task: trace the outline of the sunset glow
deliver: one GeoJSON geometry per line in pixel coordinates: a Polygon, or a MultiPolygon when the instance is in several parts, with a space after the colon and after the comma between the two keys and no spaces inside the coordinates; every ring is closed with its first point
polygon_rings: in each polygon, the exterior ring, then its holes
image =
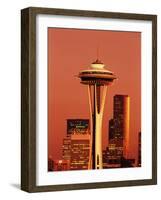
{"type": "MultiPolygon", "coordinates": [[[[116,74],[118,79],[109,87],[107,87],[107,93],[104,108],[102,135],[102,150],[107,148],[109,141],[108,129],[109,125],[109,120],[113,118],[113,99],[116,94],[128,95],[126,112],[127,122],[125,125],[126,139],[125,151],[129,158],[138,159],[138,134],[141,130],[141,33],[137,32],[105,31],[72,29],[48,28],[48,157],[50,157],[54,160],[62,160],[62,153],[63,139],[67,133],[67,119],[90,119],[90,109],[88,97],[90,90],[86,85],[81,84],[77,76],[79,72],[89,69],[89,65],[97,59],[97,45],[99,42],[99,58],[104,64],[106,69],[116,74]]],[[[98,64],[93,67],[94,71],[100,69],[98,64]]]]}

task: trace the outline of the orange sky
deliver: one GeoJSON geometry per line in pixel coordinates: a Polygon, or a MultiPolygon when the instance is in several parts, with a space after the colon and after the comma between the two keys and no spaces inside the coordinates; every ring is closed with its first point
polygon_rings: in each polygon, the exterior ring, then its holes
{"type": "Polygon", "coordinates": [[[113,96],[116,94],[126,94],[130,96],[130,150],[130,156],[137,159],[137,136],[141,126],[141,33],[137,32],[102,31],[92,30],[65,29],[55,28],[48,28],[48,155],[55,159],[61,159],[62,151],[62,140],[66,133],[66,119],[77,118],[89,118],[89,109],[87,89],[85,85],[80,84],[80,80],[76,76],[80,70],[86,69],[97,57],[97,48],[99,43],[99,57],[106,66],[106,68],[114,72],[118,78],[112,86],[108,87],[105,108],[103,126],[103,149],[108,145],[108,121],[113,115],[113,96]]]}

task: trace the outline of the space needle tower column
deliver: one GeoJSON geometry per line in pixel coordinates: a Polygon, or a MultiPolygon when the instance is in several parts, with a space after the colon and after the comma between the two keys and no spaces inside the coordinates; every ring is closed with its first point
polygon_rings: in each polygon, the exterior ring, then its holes
{"type": "Polygon", "coordinates": [[[107,86],[111,84],[116,77],[111,71],[105,69],[105,67],[103,63],[97,59],[96,61],[92,63],[89,69],[80,71],[78,76],[81,80],[81,83],[87,85],[88,87],[89,106],[90,108],[90,115],[91,137],[91,143],[90,154],[89,159],[90,157],[89,164],[89,169],[102,169],[102,125],[103,115],[105,103],[106,94],[107,90],[107,86]]]}

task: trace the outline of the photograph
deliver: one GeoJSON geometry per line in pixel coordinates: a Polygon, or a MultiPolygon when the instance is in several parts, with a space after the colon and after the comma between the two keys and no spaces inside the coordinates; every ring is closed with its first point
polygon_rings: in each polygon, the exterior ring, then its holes
{"type": "Polygon", "coordinates": [[[157,16],[149,14],[93,11],[32,7],[22,9],[21,15],[22,35],[21,39],[22,43],[21,61],[22,71],[21,80],[22,90],[21,145],[21,189],[30,192],[104,188],[143,185],[153,185],[157,183],[157,91],[157,16]]]}
{"type": "Polygon", "coordinates": [[[47,31],[48,37],[47,47],[48,51],[48,162],[48,172],[52,172],[74,170],[90,170],[141,167],[141,105],[141,33],[136,31],[92,30],[88,29],[60,28],[48,27],[47,31]]]}

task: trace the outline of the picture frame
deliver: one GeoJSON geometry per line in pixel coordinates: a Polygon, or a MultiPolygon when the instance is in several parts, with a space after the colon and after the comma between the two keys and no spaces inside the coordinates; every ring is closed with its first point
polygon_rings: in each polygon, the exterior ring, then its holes
{"type": "MultiPolygon", "coordinates": [[[[29,7],[21,10],[21,189],[28,192],[38,192],[55,191],[68,190],[89,189],[132,186],[147,185],[153,185],[157,184],[157,16],[148,14],[121,13],[117,12],[106,12],[78,10],[74,10],[47,8],[29,7]],[[91,22],[97,18],[100,24],[102,20],[109,20],[117,21],[124,20],[130,22],[144,22],[151,23],[151,53],[151,57],[152,63],[150,63],[151,69],[149,67],[151,74],[151,101],[150,101],[152,108],[151,116],[149,116],[151,120],[151,130],[152,138],[150,142],[151,146],[151,166],[150,170],[151,174],[151,178],[139,179],[104,181],[88,181],[66,184],[68,183],[48,184],[37,184],[38,173],[37,164],[38,156],[37,152],[39,148],[37,142],[39,137],[38,136],[38,109],[37,101],[38,97],[38,91],[37,87],[38,81],[38,66],[37,57],[41,55],[37,53],[39,46],[37,42],[38,27],[42,20],[37,21],[37,16],[45,16],[49,17],[56,16],[60,17],[57,23],[59,28],[62,27],[64,22],[59,26],[59,22],[64,20],[66,18],[77,18],[81,19],[88,18],[91,22]]],[[[64,172],[64,177],[67,175],[64,172]]],[[[149,29],[144,30],[148,31],[149,29]]],[[[44,162],[48,162],[44,160],[44,162]]]]}

